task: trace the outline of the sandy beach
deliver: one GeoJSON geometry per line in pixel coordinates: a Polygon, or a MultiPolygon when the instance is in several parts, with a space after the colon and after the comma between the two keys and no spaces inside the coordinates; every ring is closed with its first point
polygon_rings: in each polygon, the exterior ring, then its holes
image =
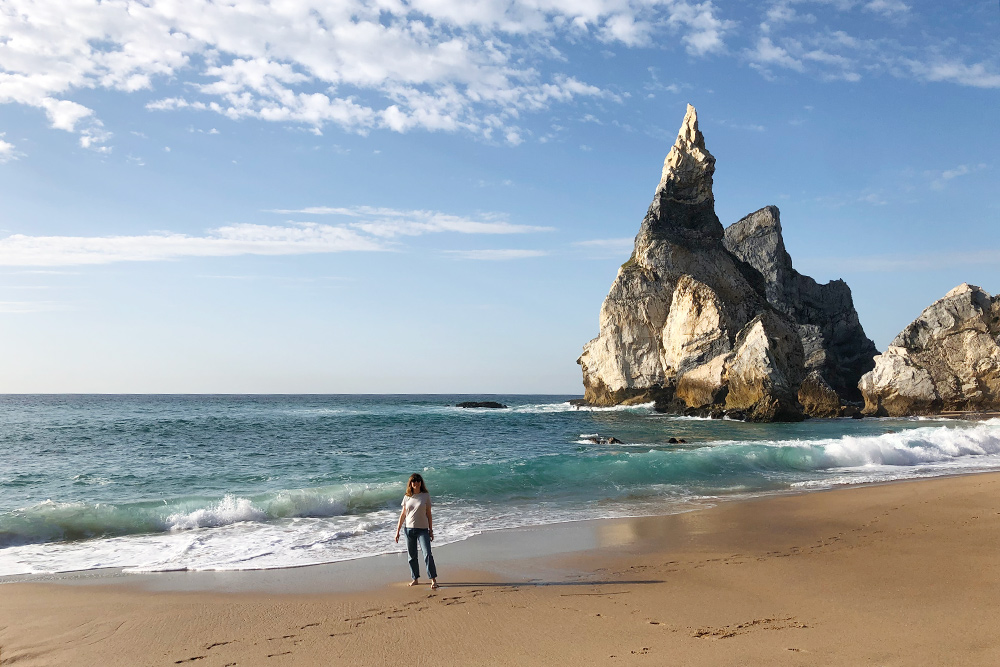
{"type": "Polygon", "coordinates": [[[686,665],[1000,665],[1000,639],[996,635],[1000,594],[1000,474],[980,474],[733,502],[674,516],[586,522],[531,530],[494,533],[436,549],[443,587],[407,588],[404,557],[394,555],[345,563],[267,572],[65,576],[54,581],[5,583],[0,589],[0,664],[23,665],[320,665],[324,664],[551,665],[657,664],[686,665]]]}

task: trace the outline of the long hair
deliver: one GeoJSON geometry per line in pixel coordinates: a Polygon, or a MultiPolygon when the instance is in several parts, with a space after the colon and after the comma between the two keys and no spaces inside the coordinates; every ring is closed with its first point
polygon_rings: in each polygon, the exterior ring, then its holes
{"type": "Polygon", "coordinates": [[[419,493],[427,493],[428,491],[421,475],[416,473],[414,473],[409,477],[406,489],[406,496],[412,496],[413,494],[411,490],[411,482],[415,482],[419,483],[419,493]]]}

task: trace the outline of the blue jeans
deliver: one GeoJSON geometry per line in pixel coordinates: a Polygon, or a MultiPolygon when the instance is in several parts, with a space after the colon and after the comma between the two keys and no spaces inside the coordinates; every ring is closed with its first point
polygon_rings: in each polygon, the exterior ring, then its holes
{"type": "Polygon", "coordinates": [[[435,564],[431,550],[429,529],[420,528],[413,528],[405,527],[404,531],[406,539],[409,566],[411,574],[411,579],[416,580],[420,575],[417,548],[419,540],[420,548],[424,554],[425,565],[429,578],[436,579],[437,575],[435,564]]]}

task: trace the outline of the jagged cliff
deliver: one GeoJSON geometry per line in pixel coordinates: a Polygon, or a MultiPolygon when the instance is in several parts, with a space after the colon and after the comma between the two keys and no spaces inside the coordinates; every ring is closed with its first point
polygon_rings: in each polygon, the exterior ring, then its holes
{"type": "Polygon", "coordinates": [[[881,416],[900,416],[932,414],[944,411],[1000,411],[1000,295],[993,297],[979,287],[963,283],[927,308],[895,338],[885,353],[875,358],[875,368],[861,379],[860,388],[864,396],[866,414],[881,416]]]}
{"type": "Polygon", "coordinates": [[[874,368],[873,358],[878,352],[873,342],[866,337],[853,304],[851,289],[842,279],[819,285],[813,278],[796,272],[783,243],[779,210],[774,206],[767,206],[747,216],[725,229],[723,242],[727,250],[759,271],[765,280],[765,295],[770,304],[796,322],[802,344],[807,372],[814,372],[842,398],[851,401],[861,401],[858,383],[860,376],[874,368]]]}
{"type": "Polygon", "coordinates": [[[714,210],[713,177],[716,159],[707,151],[694,108],[689,105],[677,139],[666,159],[654,197],[639,230],[632,256],[620,269],[600,312],[600,335],[586,345],[578,362],[582,366],[586,400],[599,406],[654,400],[660,410],[732,415],[762,421],[802,419],[803,412],[799,394],[807,376],[813,379],[806,394],[829,398],[824,389],[834,390],[835,409],[827,405],[822,409],[839,413],[838,392],[849,398],[865,366],[857,357],[877,353],[857,322],[848,287],[840,281],[822,286],[794,271],[782,241],[777,209],[768,206],[725,231],[714,210]]]}

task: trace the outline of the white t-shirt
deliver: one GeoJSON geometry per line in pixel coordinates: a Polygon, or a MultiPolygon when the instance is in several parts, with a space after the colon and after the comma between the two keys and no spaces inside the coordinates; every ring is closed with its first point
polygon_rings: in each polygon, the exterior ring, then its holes
{"type": "Polygon", "coordinates": [[[401,505],[406,510],[405,526],[408,528],[421,528],[425,529],[429,528],[429,524],[427,516],[427,510],[431,505],[430,497],[427,492],[416,494],[412,496],[404,496],[401,505]]]}

